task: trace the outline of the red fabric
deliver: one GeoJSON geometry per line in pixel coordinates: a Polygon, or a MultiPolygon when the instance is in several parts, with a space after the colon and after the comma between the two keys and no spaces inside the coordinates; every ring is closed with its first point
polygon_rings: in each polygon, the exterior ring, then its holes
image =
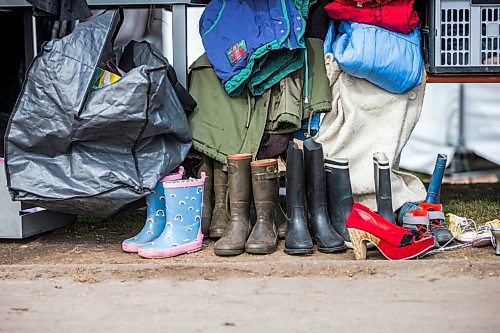
{"type": "Polygon", "coordinates": [[[407,34],[414,30],[419,25],[419,19],[417,13],[413,8],[414,0],[336,0],[324,7],[331,18],[375,25],[397,32],[407,34]]]}
{"type": "Polygon", "coordinates": [[[442,211],[442,205],[440,204],[422,203],[421,203],[417,206],[420,208],[427,212],[427,211],[431,210],[438,211],[442,211]]]}

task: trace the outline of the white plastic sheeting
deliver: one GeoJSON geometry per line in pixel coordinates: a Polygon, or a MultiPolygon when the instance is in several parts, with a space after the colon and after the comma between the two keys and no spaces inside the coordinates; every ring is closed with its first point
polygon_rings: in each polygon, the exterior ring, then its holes
{"type": "MultiPolygon", "coordinates": [[[[437,152],[448,154],[448,164],[452,159],[458,145],[459,131],[460,95],[460,84],[427,84],[421,117],[401,155],[400,166],[406,169],[431,174],[433,169],[437,152]]],[[[464,84],[463,94],[464,130],[465,147],[480,156],[495,163],[500,164],[500,84],[464,84]]]]}

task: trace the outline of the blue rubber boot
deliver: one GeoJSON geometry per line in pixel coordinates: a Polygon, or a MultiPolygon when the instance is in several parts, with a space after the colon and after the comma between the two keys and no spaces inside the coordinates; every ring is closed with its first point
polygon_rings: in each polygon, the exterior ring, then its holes
{"type": "Polygon", "coordinates": [[[438,203],[438,198],[443,177],[446,166],[447,160],[447,154],[438,154],[437,157],[434,170],[431,178],[426,197],[425,202],[428,203],[434,204],[438,203]]]}
{"type": "Polygon", "coordinates": [[[165,228],[166,221],[165,202],[163,182],[168,181],[174,181],[182,179],[184,169],[180,167],[178,172],[169,175],[160,180],[160,181],[156,186],[153,193],[146,196],[147,215],[145,224],[142,230],[138,234],[131,238],[127,239],[122,242],[122,249],[126,252],[138,252],[140,246],[147,244],[159,236],[165,228]]]}
{"type": "Polygon", "coordinates": [[[149,243],[140,247],[138,252],[139,256],[146,258],[166,258],[197,251],[202,248],[203,235],[201,231],[202,201],[203,203],[203,188],[205,177],[205,173],[201,172],[201,179],[196,179],[182,180],[174,182],[167,182],[163,183],[165,198],[167,221],[163,232],[155,239],[149,243]]]}

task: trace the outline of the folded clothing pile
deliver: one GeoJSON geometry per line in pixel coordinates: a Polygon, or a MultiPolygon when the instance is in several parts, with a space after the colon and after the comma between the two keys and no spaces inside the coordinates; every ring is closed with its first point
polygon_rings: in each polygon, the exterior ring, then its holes
{"type": "Polygon", "coordinates": [[[420,44],[419,19],[417,13],[413,8],[413,0],[364,0],[360,1],[346,0],[337,0],[324,7],[330,17],[339,21],[330,23],[329,31],[325,43],[325,54],[333,54],[334,58],[344,72],[355,77],[362,78],[392,93],[404,93],[419,85],[422,79],[422,68],[423,62],[420,44]]]}
{"type": "Polygon", "coordinates": [[[413,7],[414,0],[336,0],[324,7],[330,17],[338,20],[342,20],[368,24],[382,27],[389,30],[403,34],[407,34],[416,29],[419,24],[418,14],[413,7]]]}

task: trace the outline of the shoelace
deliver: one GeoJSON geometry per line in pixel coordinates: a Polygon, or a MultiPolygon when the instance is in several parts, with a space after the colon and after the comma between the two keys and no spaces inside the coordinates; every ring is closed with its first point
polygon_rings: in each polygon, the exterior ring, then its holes
{"type": "MultiPolygon", "coordinates": [[[[452,238],[445,244],[436,249],[427,252],[417,257],[417,259],[423,258],[427,256],[433,255],[439,253],[447,252],[472,246],[472,243],[464,243],[453,246],[448,247],[446,246],[456,239],[454,234],[452,238]]],[[[462,228],[463,231],[471,228],[472,226],[478,234],[490,231],[491,227],[492,226],[486,225],[477,228],[475,221],[471,219],[467,219],[465,222],[461,222],[462,228]]],[[[491,236],[491,241],[494,247],[496,247],[496,241],[492,234],[491,236]]],[[[438,221],[441,226],[443,226],[439,220],[432,220],[431,223],[434,221],[438,221]]]]}
{"type": "Polygon", "coordinates": [[[473,246],[472,245],[471,243],[464,243],[448,247],[446,247],[453,239],[437,249],[431,250],[417,257],[418,260],[427,256],[434,255],[434,254],[446,252],[464,248],[469,247],[473,246]]]}
{"type": "Polygon", "coordinates": [[[428,229],[427,225],[421,224],[422,225],[417,225],[416,228],[418,235],[418,239],[426,238],[431,236],[429,228],[428,229]]]}
{"type": "Polygon", "coordinates": [[[481,226],[477,228],[477,234],[480,235],[489,233],[491,244],[492,242],[493,247],[496,247],[496,240],[492,233],[491,232],[491,228],[494,227],[490,224],[486,223],[486,225],[481,226]]]}
{"type": "Polygon", "coordinates": [[[475,232],[477,236],[478,235],[482,232],[481,228],[478,228],[474,220],[470,219],[465,219],[459,222],[458,222],[454,229],[456,234],[455,237],[459,236],[468,232],[475,232]],[[457,229],[461,229],[459,233],[458,234],[457,229]]]}
{"type": "Polygon", "coordinates": [[[429,223],[432,228],[445,228],[443,224],[442,220],[438,219],[432,219],[434,220],[430,220],[429,223]]]}
{"type": "MultiPolygon", "coordinates": [[[[417,257],[417,259],[423,258],[427,256],[445,252],[451,251],[468,247],[472,246],[472,244],[470,243],[465,243],[447,247],[447,245],[454,241],[455,240],[455,236],[453,234],[453,236],[448,242],[434,250],[431,250],[417,257]]],[[[442,226],[442,223],[439,224],[442,226]]]]}
{"type": "Polygon", "coordinates": [[[496,240],[492,233],[491,234],[491,229],[493,226],[487,223],[487,224],[482,226],[477,229],[478,234],[486,233],[490,232],[490,239],[493,246],[494,247],[496,248],[496,240]]]}
{"type": "Polygon", "coordinates": [[[462,233],[464,233],[470,231],[475,231],[478,233],[479,233],[479,229],[478,229],[476,224],[474,220],[470,219],[466,219],[466,220],[460,223],[460,225],[462,233]]]}

